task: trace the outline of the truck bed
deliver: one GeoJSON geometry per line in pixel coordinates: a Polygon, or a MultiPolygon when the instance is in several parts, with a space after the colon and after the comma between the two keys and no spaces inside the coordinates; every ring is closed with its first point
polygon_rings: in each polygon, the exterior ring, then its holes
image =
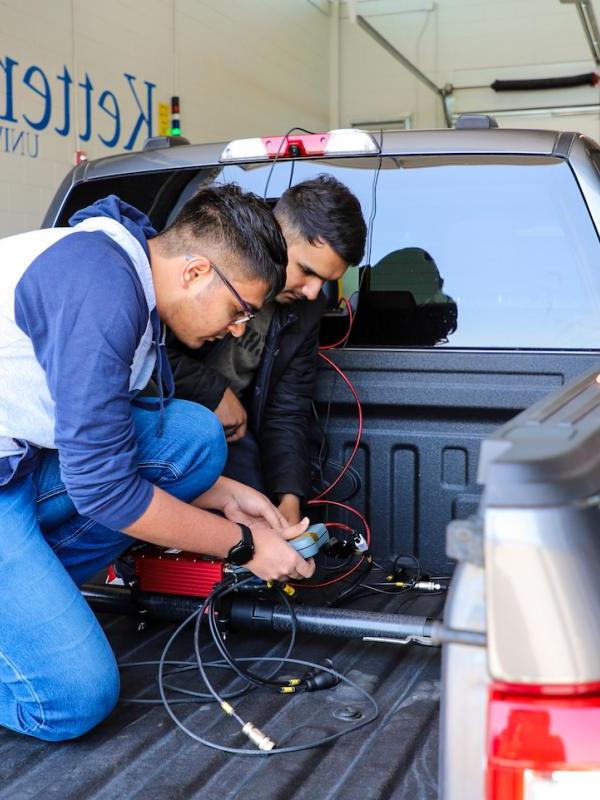
{"type": "MultiPolygon", "coordinates": [[[[437,798],[438,704],[440,687],[440,652],[438,648],[367,643],[299,634],[293,656],[318,662],[329,656],[337,669],[371,692],[381,708],[378,720],[328,746],[290,754],[249,758],[213,751],[191,739],[176,727],[162,705],[151,706],[128,703],[126,697],[158,697],[155,666],[122,670],[122,700],[104,723],[81,739],[65,743],[46,743],[0,729],[0,799],[45,798],[101,800],[117,798],[225,800],[261,798],[295,800],[341,798],[367,800],[397,800],[408,797],[425,800],[437,798]]],[[[347,723],[336,718],[336,711],[368,712],[367,702],[348,686],[340,685],[333,689],[287,698],[260,689],[235,702],[236,708],[281,743],[296,744],[340,730],[347,723]]],[[[175,626],[154,620],[140,633],[135,617],[100,614],[100,620],[120,662],[157,659],[175,626]]],[[[246,744],[236,724],[210,703],[188,703],[174,707],[187,726],[198,734],[237,748],[246,744]]],[[[353,606],[372,610],[441,616],[444,596],[421,596],[406,600],[406,595],[359,600],[353,606]]],[[[229,644],[235,655],[283,655],[288,637],[242,632],[232,635],[229,644]]],[[[174,648],[171,657],[193,661],[192,634],[188,631],[174,648]]],[[[199,680],[178,676],[179,685],[202,690],[199,680]]]]}

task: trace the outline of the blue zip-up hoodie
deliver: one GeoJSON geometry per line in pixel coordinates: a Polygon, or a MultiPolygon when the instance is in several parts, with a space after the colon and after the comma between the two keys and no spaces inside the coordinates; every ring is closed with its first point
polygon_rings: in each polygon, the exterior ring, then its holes
{"type": "MultiPolygon", "coordinates": [[[[78,511],[113,529],[121,529],[135,522],[149,506],[154,488],[138,473],[136,438],[131,410],[132,396],[147,384],[155,365],[161,335],[146,240],[155,233],[147,216],[112,195],[75,214],[68,223],[73,227],[30,232],[0,240],[0,486],[34,470],[42,448],[58,448],[62,480],[78,511]]],[[[157,370],[171,384],[166,359],[159,357],[157,370]]],[[[163,407],[161,375],[157,376],[162,395],[156,407],[163,407]]]]}

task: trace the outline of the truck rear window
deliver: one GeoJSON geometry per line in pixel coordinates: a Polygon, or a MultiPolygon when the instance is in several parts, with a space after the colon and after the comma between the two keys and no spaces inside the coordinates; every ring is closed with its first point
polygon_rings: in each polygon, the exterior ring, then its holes
{"type": "MultiPolygon", "coordinates": [[[[363,266],[349,270],[344,280],[344,294],[352,297],[358,311],[349,346],[382,348],[417,347],[598,350],[600,318],[600,246],[598,235],[570,166],[560,158],[527,156],[374,157],[218,166],[209,168],[104,179],[77,187],[68,202],[69,210],[115,191],[130,202],[144,198],[143,206],[159,229],[172,219],[185,200],[206,183],[232,181],[274,202],[289,185],[324,173],[333,174],[359,197],[366,220],[372,220],[370,243],[363,266]]],[[[326,339],[332,341],[346,323],[342,320],[326,339]]],[[[335,319],[325,319],[324,325],[336,325],[335,319]]]]}
{"type": "MultiPolygon", "coordinates": [[[[369,271],[350,270],[345,282],[351,292],[360,289],[357,318],[350,345],[365,347],[425,346],[474,348],[597,349],[600,342],[600,246],[597,233],[570,166],[561,159],[545,157],[384,157],[377,175],[378,159],[347,159],[328,162],[301,162],[291,163],[276,164],[269,181],[269,197],[278,197],[291,180],[295,183],[325,172],[334,174],[359,197],[366,220],[373,216],[369,271]]],[[[218,180],[231,180],[262,195],[271,165],[250,168],[230,165],[222,170],[218,180]]]]}

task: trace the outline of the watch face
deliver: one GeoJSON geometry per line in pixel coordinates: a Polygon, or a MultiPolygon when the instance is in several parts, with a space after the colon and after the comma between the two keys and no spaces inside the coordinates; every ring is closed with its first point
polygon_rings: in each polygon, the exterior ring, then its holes
{"type": "Polygon", "coordinates": [[[250,529],[244,525],[240,525],[242,532],[242,539],[238,544],[231,548],[228,554],[227,559],[229,562],[240,566],[245,564],[253,558],[254,554],[254,547],[252,533],[250,529]]]}
{"type": "Polygon", "coordinates": [[[241,542],[229,551],[228,560],[235,565],[243,565],[252,559],[254,553],[254,549],[252,545],[241,542]]]}

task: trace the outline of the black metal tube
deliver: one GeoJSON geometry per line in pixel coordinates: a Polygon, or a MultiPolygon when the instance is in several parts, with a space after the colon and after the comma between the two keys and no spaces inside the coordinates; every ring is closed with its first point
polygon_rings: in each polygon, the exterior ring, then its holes
{"type": "MultiPolygon", "coordinates": [[[[414,638],[435,646],[453,642],[466,645],[486,647],[486,636],[483,632],[449,629],[442,621],[420,616],[381,613],[355,610],[297,606],[293,606],[296,630],[320,635],[398,643],[414,638]]],[[[120,587],[85,585],[82,589],[83,595],[95,611],[139,615],[146,612],[154,617],[173,622],[182,621],[201,606],[202,600],[198,598],[146,593],[133,594],[128,588],[120,587]]],[[[231,599],[230,622],[232,628],[266,630],[289,631],[293,624],[292,616],[285,605],[272,603],[250,595],[236,595],[231,599]]]]}
{"type": "Polygon", "coordinates": [[[84,585],[81,590],[83,595],[93,610],[100,613],[104,612],[120,614],[135,615],[146,613],[163,620],[177,622],[182,621],[200,607],[203,601],[199,598],[148,593],[139,593],[133,594],[129,588],[112,586],[102,586],[84,585]]]}
{"type": "MultiPolygon", "coordinates": [[[[350,638],[361,638],[369,637],[401,640],[410,637],[430,637],[433,621],[427,617],[327,608],[294,606],[294,617],[296,630],[322,635],[350,638]]],[[[292,616],[285,605],[267,603],[248,596],[233,599],[230,615],[231,627],[238,627],[289,631],[293,624],[292,616]]]]}

